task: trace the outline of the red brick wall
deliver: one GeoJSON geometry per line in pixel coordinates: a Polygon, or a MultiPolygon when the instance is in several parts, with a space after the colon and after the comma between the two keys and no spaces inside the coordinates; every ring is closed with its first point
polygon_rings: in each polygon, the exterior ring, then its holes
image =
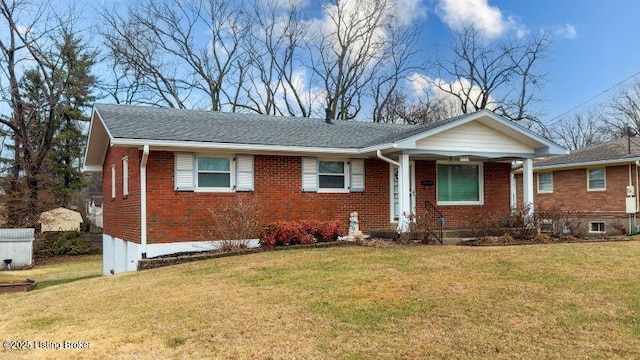
{"type": "Polygon", "coordinates": [[[182,192],[174,192],[174,156],[172,152],[153,152],[149,156],[147,177],[148,181],[148,243],[157,243],[179,241],[211,240],[211,219],[210,210],[215,211],[217,206],[239,198],[257,198],[264,210],[263,224],[267,224],[281,220],[298,220],[307,219],[330,220],[341,220],[346,231],[350,212],[358,210],[361,230],[365,231],[369,229],[389,227],[389,172],[388,164],[378,160],[366,160],[365,164],[366,182],[366,193],[340,193],[334,194],[301,192],[301,157],[265,156],[255,156],[255,192],[220,193],[182,192]]]}
{"type": "MultiPolygon", "coordinates": [[[[587,172],[586,168],[553,171],[553,193],[537,193],[537,174],[534,173],[534,204],[548,207],[558,205],[561,209],[569,211],[594,212],[609,212],[610,214],[619,213],[624,215],[625,208],[626,187],[629,183],[629,165],[610,166],[606,166],[606,191],[587,191],[587,172]]],[[[518,204],[522,204],[522,174],[517,174],[517,198],[518,204]]],[[[636,167],[632,165],[632,181],[635,186],[636,179],[636,167]]]]}
{"type": "MultiPolygon", "coordinates": [[[[306,193],[301,191],[301,158],[291,156],[255,156],[255,192],[223,193],[174,192],[174,156],[172,152],[154,152],[149,155],[148,170],[148,243],[180,241],[210,240],[211,219],[210,210],[215,211],[216,206],[240,198],[257,198],[264,208],[263,224],[284,220],[312,219],[341,221],[345,230],[348,224],[349,212],[358,211],[361,229],[366,232],[372,229],[390,228],[389,164],[378,159],[367,159],[365,163],[366,184],[364,193],[306,193]]],[[[510,164],[486,163],[484,169],[485,195],[485,206],[494,209],[509,209],[509,177],[510,164]]],[[[416,161],[417,205],[419,211],[424,209],[424,201],[429,198],[435,205],[435,187],[426,187],[419,185],[422,179],[435,179],[435,161],[416,161]]],[[[447,219],[447,226],[463,226],[466,215],[482,206],[448,206],[442,208],[447,219]]]]}
{"type": "MultiPolygon", "coordinates": [[[[468,226],[466,222],[470,216],[474,216],[478,211],[495,210],[503,210],[507,211],[509,208],[509,175],[511,168],[511,163],[485,163],[483,172],[484,178],[484,206],[438,206],[445,218],[445,225],[448,227],[464,227],[468,226]]],[[[424,211],[425,207],[425,200],[430,201],[433,205],[437,205],[436,192],[436,161],[416,161],[416,188],[417,212],[424,211]],[[433,180],[433,186],[425,186],[421,185],[421,180],[433,180]]]]}
{"type": "MultiPolygon", "coordinates": [[[[366,159],[365,164],[365,193],[317,193],[301,191],[301,158],[293,156],[255,156],[255,192],[222,193],[174,191],[174,152],[151,151],[147,166],[147,211],[148,243],[159,243],[185,241],[212,240],[211,227],[211,211],[240,198],[255,199],[263,206],[263,225],[281,220],[296,220],[309,219],[341,221],[346,233],[350,211],[358,211],[361,231],[390,228],[389,164],[377,159],[366,159]]],[[[110,148],[106,157],[103,181],[105,234],[140,243],[140,214],[139,163],[142,154],[138,149],[110,148]],[[122,196],[122,157],[129,155],[129,194],[126,198],[122,196]],[[111,166],[116,163],[116,199],[111,199],[111,166]]],[[[441,206],[448,227],[465,226],[465,220],[472,214],[481,209],[509,209],[509,178],[510,164],[486,163],[484,167],[484,206],[441,206]]],[[[424,211],[425,199],[436,205],[436,161],[416,161],[416,189],[417,211],[424,211]],[[421,180],[433,180],[434,186],[421,186],[421,180]]]]}
{"type": "Polygon", "coordinates": [[[110,147],[105,158],[103,175],[103,232],[108,235],[122,239],[126,241],[140,242],[140,178],[139,173],[141,153],[137,148],[126,148],[110,147]],[[123,192],[122,159],[128,155],[128,195],[123,197],[123,192]],[[115,164],[116,174],[116,197],[112,199],[111,184],[111,166],[115,164]]]}

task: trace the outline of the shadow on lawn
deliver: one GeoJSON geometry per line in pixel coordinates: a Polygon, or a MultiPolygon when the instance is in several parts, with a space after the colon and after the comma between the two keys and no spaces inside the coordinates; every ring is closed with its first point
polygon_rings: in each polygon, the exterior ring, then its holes
{"type": "Polygon", "coordinates": [[[59,279],[52,280],[48,280],[37,282],[35,290],[39,290],[52,286],[70,283],[81,280],[89,279],[103,276],[101,275],[89,275],[85,276],[73,278],[59,279]]]}

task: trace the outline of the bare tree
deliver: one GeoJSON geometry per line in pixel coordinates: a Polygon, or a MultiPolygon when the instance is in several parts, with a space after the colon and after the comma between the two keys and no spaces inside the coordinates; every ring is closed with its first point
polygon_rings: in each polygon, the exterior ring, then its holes
{"type": "Polygon", "coordinates": [[[640,133],[640,81],[637,81],[630,86],[622,89],[619,93],[613,96],[609,102],[607,108],[607,112],[609,116],[607,123],[615,129],[614,131],[618,134],[625,134],[629,126],[633,132],[640,133]]]}
{"type": "Polygon", "coordinates": [[[426,96],[412,103],[407,98],[404,94],[397,92],[390,96],[382,108],[378,109],[378,116],[375,121],[387,123],[412,124],[420,124],[433,122],[455,116],[457,109],[453,108],[451,103],[436,97],[426,96]]]}
{"type": "Polygon", "coordinates": [[[407,79],[409,72],[425,67],[422,65],[412,65],[412,61],[416,57],[417,51],[415,46],[418,34],[418,26],[404,26],[397,19],[391,18],[396,21],[390,24],[393,31],[387,32],[388,38],[385,44],[385,48],[386,58],[377,75],[373,80],[373,88],[372,95],[374,103],[373,116],[373,122],[383,122],[384,113],[388,113],[389,105],[396,107],[389,103],[397,103],[401,81],[407,79]]]}
{"type": "Polygon", "coordinates": [[[88,73],[94,56],[78,38],[74,28],[76,18],[72,10],[62,17],[46,4],[34,5],[29,1],[12,1],[0,0],[0,22],[4,35],[0,40],[0,61],[3,78],[9,86],[1,88],[2,100],[7,106],[8,113],[0,113],[0,123],[11,139],[10,149],[14,158],[10,162],[11,169],[4,185],[4,198],[8,200],[9,223],[15,226],[36,224],[39,212],[46,206],[43,194],[46,182],[50,180],[47,167],[55,136],[60,127],[62,118],[78,110],[73,104],[63,102],[79,95],[73,93],[82,87],[83,91],[92,86],[94,79],[88,73]]]}
{"type": "MultiPolygon", "coordinates": [[[[117,9],[102,9],[101,16],[105,25],[103,36],[115,69],[120,71],[117,77],[118,81],[136,85],[140,89],[136,102],[158,104],[185,109],[188,98],[191,107],[202,107],[219,111],[226,105],[232,112],[239,108],[237,100],[241,90],[247,65],[247,55],[241,49],[249,33],[249,25],[244,10],[235,3],[221,0],[143,0],[127,9],[126,15],[120,14],[117,9]],[[202,41],[198,31],[206,30],[207,41],[202,41]]],[[[123,89],[116,83],[111,87],[112,91],[123,89]]],[[[111,95],[117,98],[123,97],[118,94],[111,95]]]]}
{"type": "Polygon", "coordinates": [[[323,26],[323,30],[314,44],[310,69],[316,74],[327,98],[326,105],[334,119],[350,120],[356,117],[362,109],[366,99],[371,99],[371,87],[378,90],[377,107],[384,107],[383,101],[394,92],[395,85],[409,64],[409,60],[414,53],[412,47],[414,34],[410,32],[400,35],[404,29],[401,23],[394,19],[392,4],[385,0],[345,0],[336,2],[324,8],[324,14],[328,20],[323,26]]]}
{"type": "Polygon", "coordinates": [[[536,114],[532,113],[531,106],[538,98],[539,87],[544,77],[536,66],[547,55],[550,45],[550,41],[546,34],[513,40],[499,44],[489,43],[482,39],[478,31],[472,27],[467,27],[456,33],[457,39],[452,47],[453,57],[449,60],[436,60],[435,67],[439,70],[438,78],[432,81],[433,86],[456,99],[462,113],[468,113],[483,109],[489,109],[504,117],[516,121],[524,120],[539,122],[536,114]],[[447,82],[443,79],[453,79],[447,82]]]}
{"type": "Polygon", "coordinates": [[[557,124],[551,131],[553,138],[562,146],[571,151],[603,142],[612,139],[611,133],[606,130],[606,124],[601,113],[595,110],[591,110],[584,113],[575,114],[570,118],[557,124]]]}
{"type": "Polygon", "coordinates": [[[260,0],[254,3],[251,23],[254,24],[251,41],[247,42],[248,47],[246,50],[251,59],[251,69],[245,87],[247,102],[256,112],[264,114],[297,116],[308,117],[311,113],[311,105],[309,100],[298,86],[295,71],[303,65],[297,56],[308,33],[308,23],[302,18],[295,5],[284,5],[277,0],[271,1],[260,0]]]}

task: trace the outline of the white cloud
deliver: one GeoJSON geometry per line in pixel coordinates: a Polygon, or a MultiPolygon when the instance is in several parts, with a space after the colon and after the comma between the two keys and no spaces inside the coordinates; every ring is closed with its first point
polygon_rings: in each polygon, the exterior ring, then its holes
{"type": "Polygon", "coordinates": [[[466,26],[472,26],[480,32],[485,38],[490,39],[496,38],[502,35],[511,28],[515,28],[518,36],[526,36],[525,29],[520,25],[511,17],[505,18],[499,8],[494,6],[489,5],[488,0],[440,0],[435,12],[445,24],[446,23],[451,29],[458,30],[466,26]]]}
{"type": "Polygon", "coordinates": [[[392,7],[395,14],[399,20],[403,24],[410,24],[420,19],[424,18],[427,14],[427,10],[422,4],[422,0],[394,0],[392,7]]]}
{"type": "Polygon", "coordinates": [[[555,33],[558,35],[563,37],[567,39],[575,39],[578,35],[577,30],[574,25],[568,23],[564,25],[557,28],[556,27],[555,33]]]}

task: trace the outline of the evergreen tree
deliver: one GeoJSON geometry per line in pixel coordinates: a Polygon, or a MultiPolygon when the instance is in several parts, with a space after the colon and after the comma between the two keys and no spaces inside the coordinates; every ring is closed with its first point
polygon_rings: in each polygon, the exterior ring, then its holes
{"type": "Polygon", "coordinates": [[[49,171],[53,180],[52,189],[61,206],[70,207],[72,203],[73,194],[78,192],[82,187],[87,185],[87,181],[81,171],[81,159],[86,140],[84,125],[91,119],[84,113],[95,99],[91,92],[96,80],[91,73],[91,68],[95,64],[97,53],[88,50],[86,45],[72,34],[65,34],[60,52],[64,60],[68,65],[59,76],[67,79],[67,86],[63,92],[60,103],[56,108],[56,114],[59,125],[54,138],[51,152],[49,171]]]}

